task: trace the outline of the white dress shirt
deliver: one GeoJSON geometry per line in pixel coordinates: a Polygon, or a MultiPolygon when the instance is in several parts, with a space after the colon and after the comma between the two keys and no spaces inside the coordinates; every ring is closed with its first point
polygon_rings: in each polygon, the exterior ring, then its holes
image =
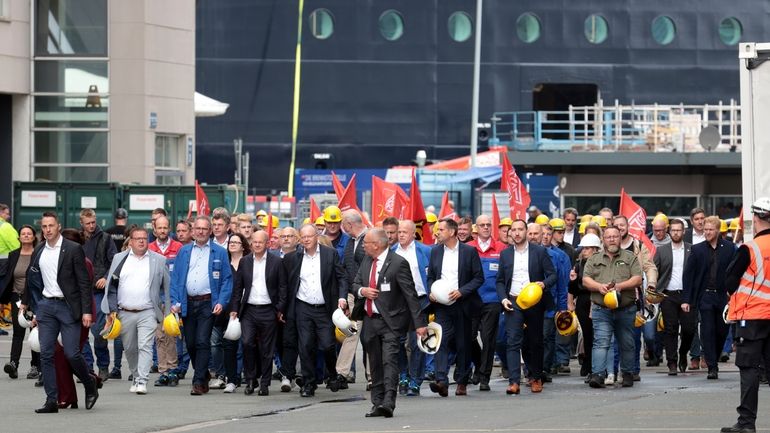
{"type": "Polygon", "coordinates": [[[564,242],[568,244],[572,245],[573,243],[575,232],[574,227],[572,231],[565,231],[564,238],[564,242]]]}
{"type": "Polygon", "coordinates": [[[302,260],[300,275],[300,285],[297,295],[297,299],[312,305],[320,305],[325,303],[321,281],[321,265],[320,267],[321,256],[320,247],[317,246],[315,252],[311,257],[305,249],[302,260]]]}
{"type": "Polygon", "coordinates": [[[416,291],[418,296],[423,296],[427,294],[426,290],[423,283],[422,277],[420,273],[416,250],[415,241],[412,241],[405,249],[399,243],[395,253],[404,258],[408,261],[410,268],[416,291]]]}
{"type": "Polygon", "coordinates": [[[479,248],[482,252],[486,252],[490,247],[492,242],[492,238],[490,237],[486,242],[481,240],[480,238],[477,239],[477,243],[479,247],[479,248]]]}
{"type": "Polygon", "coordinates": [[[679,247],[672,243],[673,264],[671,274],[671,278],[667,290],[672,291],[678,291],[683,290],[683,279],[684,257],[685,254],[684,243],[680,243],[679,247]]]}
{"type": "Polygon", "coordinates": [[[141,256],[136,255],[130,251],[122,268],[119,277],[117,296],[118,307],[122,309],[135,310],[145,310],[153,307],[150,295],[150,258],[148,252],[141,256]]]}
{"type": "Polygon", "coordinates": [[[43,296],[48,297],[56,297],[60,298],[64,296],[57,279],[58,273],[58,264],[62,243],[64,238],[60,235],[55,245],[51,248],[46,240],[39,262],[40,268],[44,285],[43,296]]]}
{"type": "Polygon", "coordinates": [[[514,246],[514,263],[512,275],[512,282],[509,294],[513,296],[518,296],[524,286],[530,282],[529,271],[528,267],[529,261],[529,245],[527,242],[526,247],[522,252],[514,246]]]}
{"type": "Polygon", "coordinates": [[[212,239],[215,244],[224,248],[227,250],[228,248],[229,239],[229,235],[227,235],[224,239],[224,240],[221,244],[217,239],[215,235],[212,239]]]}
{"type": "Polygon", "coordinates": [[[696,245],[697,244],[705,241],[705,233],[697,234],[693,229],[692,240],[692,245],[696,245]]]}
{"type": "Polygon", "coordinates": [[[267,252],[265,252],[260,259],[254,254],[254,267],[252,277],[252,285],[247,303],[253,305],[268,305],[272,304],[266,284],[266,264],[267,252]]]}
{"type": "Polygon", "coordinates": [[[444,244],[444,252],[442,264],[441,279],[451,282],[450,291],[458,289],[459,285],[459,240],[454,249],[450,248],[444,244]]]}

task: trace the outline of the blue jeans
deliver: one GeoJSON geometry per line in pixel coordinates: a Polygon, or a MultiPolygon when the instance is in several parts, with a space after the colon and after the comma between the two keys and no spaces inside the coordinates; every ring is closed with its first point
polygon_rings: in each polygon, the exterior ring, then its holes
{"type": "Polygon", "coordinates": [[[219,326],[214,326],[210,336],[211,356],[208,367],[211,371],[215,372],[217,376],[225,376],[226,374],[224,364],[223,336],[225,329],[219,326]]]}
{"type": "Polygon", "coordinates": [[[188,299],[188,303],[187,314],[184,318],[184,332],[188,351],[194,370],[193,384],[198,385],[203,385],[206,381],[206,376],[211,355],[211,335],[215,317],[212,312],[211,300],[207,300],[195,301],[188,299]]]}
{"type": "Polygon", "coordinates": [[[550,374],[551,369],[556,366],[555,362],[556,332],[555,324],[553,319],[546,317],[544,320],[543,334],[544,344],[544,353],[543,370],[546,374],[550,374]]]}
{"type": "Polygon", "coordinates": [[[190,361],[190,357],[187,351],[186,345],[184,339],[184,333],[176,339],[177,353],[177,367],[173,373],[179,374],[186,373],[188,369],[190,361]]]}
{"type": "Polygon", "coordinates": [[[614,333],[620,347],[620,370],[625,373],[632,373],[634,369],[634,320],[637,308],[633,304],[627,307],[612,310],[596,305],[592,305],[592,317],[594,329],[594,343],[592,351],[592,373],[603,375],[608,368],[607,362],[608,352],[611,348],[611,340],[614,333]]]}
{"type": "Polygon", "coordinates": [[[100,369],[108,369],[110,365],[110,356],[108,346],[108,341],[100,336],[100,332],[104,328],[106,320],[106,316],[99,307],[101,306],[104,295],[104,291],[94,291],[95,306],[97,306],[95,323],[91,326],[91,332],[94,337],[93,342],[93,346],[97,367],[100,369]]]}
{"type": "Polygon", "coordinates": [[[410,379],[411,379],[410,386],[414,386],[418,387],[422,384],[426,368],[426,354],[417,348],[417,339],[416,334],[413,330],[408,333],[408,342],[410,349],[411,355],[408,368],[410,379]]]}

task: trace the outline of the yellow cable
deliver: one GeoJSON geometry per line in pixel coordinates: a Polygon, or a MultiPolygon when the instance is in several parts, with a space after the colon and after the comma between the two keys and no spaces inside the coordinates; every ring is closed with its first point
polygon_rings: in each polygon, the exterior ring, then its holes
{"type": "Polygon", "coordinates": [[[302,23],[304,0],[299,0],[297,41],[295,59],[294,95],[292,123],[292,147],[288,189],[288,196],[293,198],[294,179],[296,152],[298,129],[300,98],[301,57],[302,23]]]}

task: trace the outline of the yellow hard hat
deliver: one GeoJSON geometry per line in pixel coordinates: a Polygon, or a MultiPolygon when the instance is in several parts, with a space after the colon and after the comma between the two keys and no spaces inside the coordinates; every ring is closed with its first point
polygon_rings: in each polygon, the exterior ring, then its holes
{"type": "MultiPolygon", "coordinates": [[[[274,215],[272,217],[272,228],[275,229],[279,228],[279,218],[274,215]]],[[[266,228],[268,223],[267,221],[270,217],[269,216],[263,218],[259,221],[259,225],[264,228],[266,228]]]]}
{"type": "Polygon", "coordinates": [[[327,222],[336,223],[341,222],[341,211],[339,207],[335,206],[329,206],[323,210],[323,215],[324,221],[327,222]]]}
{"type": "Polygon", "coordinates": [[[589,223],[588,221],[584,221],[579,223],[578,230],[579,234],[581,235],[585,234],[585,232],[586,228],[589,223]]]}
{"type": "Polygon", "coordinates": [[[516,300],[517,305],[522,309],[527,309],[537,304],[541,300],[543,293],[542,288],[536,283],[528,283],[523,287],[516,300]]]}
{"type": "Polygon", "coordinates": [[[257,218],[261,216],[266,216],[269,214],[264,210],[259,210],[256,214],[256,216],[257,218]]]}
{"type": "Polygon", "coordinates": [[[498,225],[498,227],[509,226],[509,227],[512,226],[513,221],[510,217],[506,217],[501,219],[498,225]]]}
{"type": "Polygon", "coordinates": [[[607,227],[607,222],[606,218],[600,215],[596,215],[591,218],[591,222],[597,223],[600,227],[601,228],[603,229],[607,227]]]}
{"type": "Polygon", "coordinates": [[[641,312],[637,312],[635,316],[634,325],[634,327],[638,328],[643,326],[646,322],[645,318],[644,317],[641,312]]]}
{"type": "Polygon", "coordinates": [[[554,317],[555,325],[558,333],[563,336],[569,336],[573,335],[577,332],[578,326],[578,320],[575,312],[567,311],[559,311],[554,317]]]}
{"type": "Polygon", "coordinates": [[[564,220],[560,218],[554,218],[549,221],[549,224],[554,231],[565,231],[566,229],[566,224],[564,220]]]}
{"type": "Polygon", "coordinates": [[[726,233],[728,230],[728,225],[726,220],[722,219],[720,219],[720,233],[726,233]]]}
{"type": "Polygon", "coordinates": [[[430,313],[428,316],[428,320],[429,324],[430,322],[434,322],[435,320],[435,315],[434,313],[430,313]]]}
{"type": "Polygon", "coordinates": [[[335,337],[338,343],[342,344],[347,337],[339,328],[335,327],[335,337]]]}
{"type": "Polygon", "coordinates": [[[111,313],[113,319],[111,324],[109,327],[105,326],[105,328],[99,333],[103,338],[107,340],[114,340],[120,336],[121,324],[120,320],[116,317],[116,313],[111,313]]]}
{"type": "Polygon", "coordinates": [[[174,337],[180,336],[181,332],[178,318],[176,314],[170,313],[164,318],[162,328],[164,333],[169,336],[174,337]]]}
{"type": "Polygon", "coordinates": [[[660,220],[664,221],[667,227],[669,224],[669,219],[663,212],[656,214],[654,218],[653,217],[653,222],[660,220]]]}
{"type": "Polygon", "coordinates": [[[729,224],[729,229],[730,231],[734,231],[740,229],[740,218],[736,217],[731,220],[729,224]]]}
{"type": "Polygon", "coordinates": [[[548,224],[549,220],[548,216],[544,214],[539,214],[535,219],[535,223],[541,225],[543,225],[548,224]]]}
{"type": "Polygon", "coordinates": [[[309,224],[311,223],[311,219],[308,217],[304,219],[302,224],[305,225],[305,224],[309,224]]]}
{"type": "Polygon", "coordinates": [[[325,226],[325,221],[323,216],[319,216],[315,221],[314,224],[317,226],[325,226]]]}
{"type": "Polygon", "coordinates": [[[472,224],[472,233],[476,233],[477,234],[478,232],[478,228],[476,224],[472,224]]]}
{"type": "Polygon", "coordinates": [[[619,307],[620,301],[620,293],[615,290],[612,290],[604,295],[603,302],[605,306],[610,309],[615,309],[619,307]]]}
{"type": "Polygon", "coordinates": [[[580,217],[580,222],[590,222],[593,217],[593,215],[589,214],[585,214],[580,217]]]}
{"type": "Polygon", "coordinates": [[[661,313],[658,318],[657,324],[656,328],[658,332],[663,332],[664,330],[664,323],[663,316],[661,313]]]}
{"type": "Polygon", "coordinates": [[[435,223],[439,220],[438,219],[435,213],[429,212],[425,212],[427,224],[428,223],[435,223]]]}

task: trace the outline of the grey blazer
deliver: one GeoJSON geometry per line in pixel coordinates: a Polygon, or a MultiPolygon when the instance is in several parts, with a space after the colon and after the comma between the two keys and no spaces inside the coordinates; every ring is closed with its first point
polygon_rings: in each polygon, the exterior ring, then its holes
{"type": "MultiPolygon", "coordinates": [[[[672,273],[673,261],[673,254],[672,245],[669,241],[669,243],[661,246],[656,249],[656,253],[653,259],[655,265],[658,270],[658,283],[657,290],[661,292],[668,288],[672,273]]],[[[686,263],[690,255],[692,245],[688,242],[684,242],[684,258],[683,267],[686,263]]]]}
{"type": "MultiPolygon", "coordinates": [[[[170,306],[170,294],[169,290],[170,278],[166,264],[166,258],[159,254],[148,250],[147,252],[150,263],[150,295],[158,322],[161,323],[164,317],[163,304],[168,309],[170,306]]],[[[108,275],[106,284],[107,290],[107,296],[104,297],[101,304],[101,310],[106,314],[113,312],[117,312],[118,308],[117,303],[117,295],[119,274],[130,250],[126,250],[115,255],[112,262],[108,275]]]]}

